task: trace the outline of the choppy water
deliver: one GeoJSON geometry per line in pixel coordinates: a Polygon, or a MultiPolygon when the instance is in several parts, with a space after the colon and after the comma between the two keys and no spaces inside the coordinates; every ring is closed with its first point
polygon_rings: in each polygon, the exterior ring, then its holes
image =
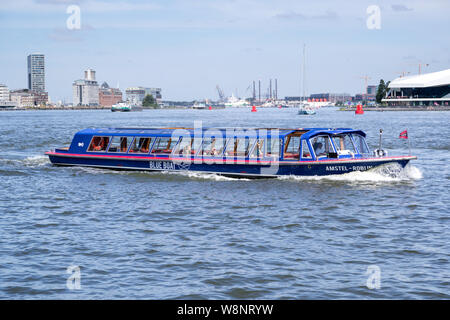
{"type": "Polygon", "coordinates": [[[0,298],[21,299],[115,298],[162,299],[198,298],[203,299],[336,299],[405,298],[450,299],[450,203],[448,193],[450,182],[449,154],[450,148],[449,112],[367,112],[362,116],[334,110],[320,110],[316,116],[298,116],[295,109],[260,109],[256,114],[246,110],[158,110],[130,113],[112,113],[108,111],[0,112],[0,298]],[[378,171],[317,178],[288,178],[269,180],[240,180],[200,174],[121,172],[97,169],[52,167],[43,154],[46,150],[69,144],[74,132],[87,127],[112,126],[193,126],[193,120],[203,120],[203,126],[353,127],[366,130],[370,147],[378,145],[378,128],[385,129],[383,144],[391,153],[408,154],[407,144],[397,134],[408,128],[413,154],[420,158],[402,172],[378,171]],[[79,266],[81,271],[81,289],[70,290],[66,285],[68,266],[79,266]],[[379,270],[380,288],[368,289],[368,267],[379,270]]]}

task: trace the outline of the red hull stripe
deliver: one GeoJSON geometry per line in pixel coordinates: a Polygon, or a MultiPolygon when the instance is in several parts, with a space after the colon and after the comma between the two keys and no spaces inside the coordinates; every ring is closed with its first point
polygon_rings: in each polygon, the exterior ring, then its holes
{"type": "MultiPolygon", "coordinates": [[[[54,152],[50,151],[45,153],[47,155],[68,157],[87,158],[105,158],[129,160],[145,160],[180,161],[192,161],[194,164],[196,161],[209,162],[213,162],[222,161],[223,163],[236,162],[262,164],[270,164],[275,161],[259,160],[228,159],[223,160],[223,158],[212,159],[208,158],[199,158],[195,159],[187,158],[178,158],[170,157],[166,158],[162,157],[133,156],[123,155],[97,154],[83,154],[61,153],[54,152]]],[[[343,159],[330,159],[311,161],[279,161],[280,164],[296,164],[313,163],[317,164],[319,161],[320,163],[327,162],[348,162],[371,161],[398,160],[407,160],[418,159],[414,156],[398,156],[396,157],[370,158],[365,158],[355,159],[351,158],[343,159]]]]}

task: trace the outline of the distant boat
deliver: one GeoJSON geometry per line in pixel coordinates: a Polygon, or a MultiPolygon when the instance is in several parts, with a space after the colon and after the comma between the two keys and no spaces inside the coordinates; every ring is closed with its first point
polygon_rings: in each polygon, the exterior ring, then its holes
{"type": "Polygon", "coordinates": [[[232,96],[227,100],[229,101],[225,102],[225,107],[246,107],[250,106],[250,104],[247,100],[243,99],[236,98],[233,93],[232,96]]]}
{"type": "Polygon", "coordinates": [[[111,106],[111,111],[114,112],[125,112],[138,111],[142,111],[143,109],[141,106],[128,104],[129,103],[119,103],[111,106]]]}
{"type": "Polygon", "coordinates": [[[193,109],[207,109],[207,107],[205,103],[202,103],[196,102],[190,107],[193,109]]]}
{"type": "Polygon", "coordinates": [[[298,113],[300,115],[315,115],[316,113],[316,111],[315,110],[311,108],[306,105],[300,103],[298,113]]]}

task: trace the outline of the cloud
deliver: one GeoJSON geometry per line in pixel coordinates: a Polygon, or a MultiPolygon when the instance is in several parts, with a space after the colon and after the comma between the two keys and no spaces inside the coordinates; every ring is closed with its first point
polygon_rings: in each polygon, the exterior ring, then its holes
{"type": "Polygon", "coordinates": [[[338,14],[334,11],[328,10],[323,14],[306,14],[295,12],[288,12],[277,14],[274,17],[278,19],[287,20],[296,20],[300,21],[313,20],[334,20],[338,19],[338,14]]]}
{"type": "Polygon", "coordinates": [[[49,38],[54,41],[57,42],[80,42],[84,40],[84,36],[86,36],[86,32],[88,32],[96,29],[90,25],[86,24],[82,24],[81,29],[79,30],[72,30],[65,28],[54,28],[50,34],[49,33],[49,38]]]}
{"type": "Polygon", "coordinates": [[[395,4],[391,6],[392,10],[398,12],[404,12],[413,11],[413,9],[411,8],[409,8],[402,4],[395,4]]]}
{"type": "Polygon", "coordinates": [[[131,12],[153,11],[161,8],[161,5],[151,2],[141,2],[121,0],[122,1],[92,0],[88,1],[84,0],[17,0],[13,1],[0,1],[0,10],[12,12],[22,12],[27,11],[43,13],[44,12],[65,12],[65,9],[70,5],[79,5],[82,11],[101,13],[108,12],[122,12],[126,11],[131,12]]]}

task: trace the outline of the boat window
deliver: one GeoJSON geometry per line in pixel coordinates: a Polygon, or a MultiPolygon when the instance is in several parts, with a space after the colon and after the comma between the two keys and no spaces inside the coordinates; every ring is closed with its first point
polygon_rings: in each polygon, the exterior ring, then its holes
{"type": "Polygon", "coordinates": [[[172,151],[172,149],[176,144],[178,140],[178,137],[173,139],[170,137],[157,137],[152,149],[151,153],[154,154],[170,154],[172,151]]]}
{"type": "Polygon", "coordinates": [[[114,136],[112,139],[108,152],[121,152],[126,153],[130,144],[130,143],[133,139],[133,137],[124,137],[114,136]]]}
{"type": "Polygon", "coordinates": [[[287,144],[285,149],[284,158],[287,159],[297,159],[299,158],[300,146],[300,136],[290,136],[286,138],[288,139],[287,144]]]}
{"type": "Polygon", "coordinates": [[[225,154],[226,156],[247,157],[251,148],[255,142],[257,140],[253,138],[249,139],[250,138],[235,138],[231,141],[233,142],[228,143],[226,152],[225,154]]]}
{"type": "Polygon", "coordinates": [[[88,151],[106,151],[107,148],[110,140],[110,137],[108,137],[94,136],[91,141],[88,151]]]}
{"type": "Polygon", "coordinates": [[[339,154],[343,154],[347,152],[356,153],[356,150],[350,135],[348,134],[344,134],[342,135],[338,135],[333,137],[333,141],[336,148],[339,154]]]}
{"type": "Polygon", "coordinates": [[[223,152],[225,145],[225,139],[221,138],[209,137],[205,137],[207,138],[204,138],[200,153],[201,155],[214,156],[219,156],[223,154],[223,152]]]}
{"type": "Polygon", "coordinates": [[[308,145],[306,140],[302,140],[302,159],[312,159],[312,156],[308,145]]]}
{"type": "Polygon", "coordinates": [[[251,152],[250,154],[250,158],[260,158],[263,156],[263,152],[264,148],[265,139],[258,139],[255,146],[251,152]]]}
{"type": "Polygon", "coordinates": [[[202,142],[202,138],[200,137],[194,137],[193,141],[192,139],[191,149],[192,147],[191,154],[193,155],[197,154],[198,150],[202,149],[201,148],[202,142]]]}
{"type": "Polygon", "coordinates": [[[174,148],[173,154],[177,156],[189,156],[194,153],[195,153],[195,150],[192,150],[192,139],[189,137],[181,137],[181,139],[180,143],[177,144],[176,148],[174,148]]]}
{"type": "Polygon", "coordinates": [[[269,138],[267,142],[266,149],[266,156],[269,157],[279,157],[281,153],[281,149],[282,141],[281,139],[275,139],[269,138]]]}
{"type": "Polygon", "coordinates": [[[138,153],[149,153],[150,143],[151,145],[152,139],[153,138],[147,137],[135,137],[131,145],[129,152],[138,153]]]}
{"type": "Polygon", "coordinates": [[[364,137],[361,135],[357,134],[353,134],[353,139],[360,154],[366,155],[370,154],[370,151],[368,147],[364,137]]]}
{"type": "Polygon", "coordinates": [[[317,158],[320,157],[327,157],[329,152],[330,153],[334,153],[335,152],[333,147],[329,136],[327,135],[320,135],[314,137],[310,139],[310,142],[313,147],[314,152],[317,158]]]}

